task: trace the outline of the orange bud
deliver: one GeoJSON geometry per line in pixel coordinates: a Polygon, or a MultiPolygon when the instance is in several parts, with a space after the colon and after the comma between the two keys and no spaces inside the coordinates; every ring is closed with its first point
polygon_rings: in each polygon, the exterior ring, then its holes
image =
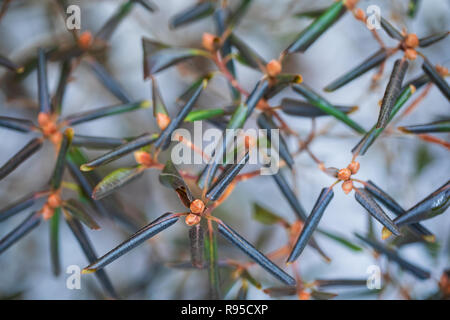
{"type": "Polygon", "coordinates": [[[40,112],[38,115],[38,125],[39,123],[40,127],[43,127],[51,121],[51,118],[49,114],[48,113],[40,112]]]}
{"type": "Polygon", "coordinates": [[[417,54],[416,50],[408,48],[408,49],[405,50],[405,57],[410,60],[415,60],[417,58],[417,54]]]}
{"type": "Polygon", "coordinates": [[[274,59],[267,63],[266,68],[267,73],[269,76],[274,77],[280,73],[282,69],[282,67],[279,61],[274,59]]]}
{"type": "Polygon", "coordinates": [[[156,119],[158,127],[162,130],[163,130],[168,126],[171,121],[170,117],[166,114],[162,113],[157,113],[156,115],[156,119]]]}
{"type": "Polygon", "coordinates": [[[53,193],[48,197],[47,202],[48,206],[52,208],[56,208],[60,206],[61,206],[61,199],[58,193],[53,193]]]}
{"type": "Polygon", "coordinates": [[[416,34],[408,34],[405,39],[404,42],[407,47],[412,48],[416,48],[419,44],[419,40],[416,34]]]}
{"type": "Polygon", "coordinates": [[[298,293],[298,296],[299,300],[309,300],[310,298],[310,294],[308,292],[302,291],[298,293]]]}
{"type": "Polygon", "coordinates": [[[78,44],[81,49],[86,50],[91,46],[93,39],[92,40],[92,35],[89,31],[85,31],[79,36],[78,40],[78,44]]]}
{"type": "Polygon", "coordinates": [[[348,180],[343,182],[341,187],[345,194],[351,193],[350,192],[353,188],[353,182],[350,180],[348,180]]]}
{"type": "Polygon", "coordinates": [[[440,65],[436,65],[436,67],[435,67],[437,72],[442,76],[447,76],[449,74],[449,70],[445,67],[440,65]]]}
{"type": "Polygon", "coordinates": [[[188,214],[185,219],[185,223],[189,226],[191,226],[195,225],[199,223],[201,219],[201,217],[195,214],[188,214]]]}
{"type": "Polygon", "coordinates": [[[217,47],[216,45],[218,41],[218,39],[215,35],[205,32],[202,37],[202,46],[209,51],[215,51],[217,47]]]}
{"type": "Polygon", "coordinates": [[[54,209],[49,206],[48,204],[44,204],[41,211],[44,219],[46,220],[51,219],[54,213],[54,209]]]}
{"type": "Polygon", "coordinates": [[[56,124],[54,122],[50,122],[46,124],[42,127],[43,134],[46,136],[50,136],[56,132],[57,132],[58,129],[56,124]]]}
{"type": "Polygon", "coordinates": [[[348,166],[347,168],[350,169],[350,170],[352,174],[356,174],[359,171],[360,167],[360,166],[359,162],[355,161],[352,161],[348,166]]]}
{"type": "Polygon", "coordinates": [[[143,151],[135,151],[134,154],[135,160],[137,163],[147,167],[151,165],[152,163],[152,159],[151,155],[147,152],[143,151]]]}
{"type": "Polygon", "coordinates": [[[363,10],[360,8],[357,9],[353,12],[356,19],[361,21],[365,22],[366,18],[364,10],[363,10]]]}
{"type": "Polygon", "coordinates": [[[350,169],[346,168],[342,168],[344,169],[340,169],[338,173],[338,179],[345,181],[349,179],[351,175],[351,173],[350,169]]]}
{"type": "Polygon", "coordinates": [[[191,202],[190,207],[190,211],[195,214],[199,214],[203,213],[204,209],[205,209],[205,205],[202,200],[198,199],[195,199],[195,200],[191,202]]]}
{"type": "Polygon", "coordinates": [[[64,135],[60,132],[58,131],[54,133],[50,136],[50,140],[54,145],[59,146],[60,142],[61,143],[63,136],[64,135]]]}
{"type": "Polygon", "coordinates": [[[344,0],[344,4],[348,10],[353,10],[358,2],[360,1],[358,0],[344,0]]]}

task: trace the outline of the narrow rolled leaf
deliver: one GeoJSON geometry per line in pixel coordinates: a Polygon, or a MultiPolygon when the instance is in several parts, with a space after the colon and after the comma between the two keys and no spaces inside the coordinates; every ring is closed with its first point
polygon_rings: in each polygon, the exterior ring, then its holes
{"type": "Polygon", "coordinates": [[[305,52],[314,42],[345,13],[346,9],[344,4],[345,0],[341,0],[336,2],[332,5],[322,14],[316,19],[304,30],[300,33],[295,42],[294,42],[284,51],[289,54],[296,52],[305,52]]]}
{"type": "Polygon", "coordinates": [[[328,8],[322,8],[320,9],[312,10],[302,11],[294,14],[294,17],[299,18],[309,18],[313,19],[317,18],[323,14],[328,8]]]}
{"type": "Polygon", "coordinates": [[[317,230],[318,232],[323,235],[352,250],[353,251],[357,252],[362,251],[362,248],[350,241],[342,236],[326,231],[318,229],[317,230]]]}
{"type": "Polygon", "coordinates": [[[159,87],[157,83],[155,78],[153,78],[152,81],[152,96],[153,114],[156,119],[157,119],[158,114],[162,114],[167,116],[168,114],[167,108],[165,104],[159,89],[159,87]]]}
{"type": "Polygon", "coordinates": [[[34,138],[4,164],[0,169],[0,181],[13,171],[21,164],[39,150],[42,146],[42,139],[38,138],[34,138]]]}
{"type": "Polygon", "coordinates": [[[178,221],[179,217],[171,213],[166,213],[155,220],[138,231],[128,239],[116,247],[94,262],[87,267],[83,269],[83,273],[89,273],[94,272],[103,268],[123,255],[147,240],[151,238],[160,232],[164,230],[178,221]]]}
{"type": "Polygon", "coordinates": [[[287,260],[288,263],[295,261],[300,255],[308,243],[313,233],[317,227],[324,212],[329,203],[335,194],[331,188],[323,188],[310,214],[307,218],[304,224],[301,232],[287,260]]]}
{"type": "Polygon", "coordinates": [[[434,84],[435,84],[448,100],[450,100],[450,87],[443,77],[438,73],[433,65],[426,59],[424,59],[422,66],[423,71],[425,72],[434,84]]]}
{"type": "Polygon", "coordinates": [[[222,194],[231,183],[238,174],[247,163],[250,157],[250,153],[246,152],[242,159],[238,163],[231,165],[224,175],[213,184],[206,193],[206,197],[212,201],[219,199],[222,194]]]}
{"type": "Polygon", "coordinates": [[[59,238],[60,222],[59,224],[61,210],[60,207],[56,208],[52,217],[50,220],[49,225],[50,249],[52,270],[54,275],[57,276],[60,274],[61,268],[60,256],[59,243],[59,238]]]}
{"type": "Polygon", "coordinates": [[[106,22],[100,30],[99,30],[95,36],[95,38],[100,39],[104,41],[108,41],[112,35],[119,25],[130,12],[134,5],[134,0],[130,0],[125,2],[121,5],[118,8],[114,13],[106,22]]]}
{"type": "Polygon", "coordinates": [[[209,16],[214,12],[214,4],[210,1],[202,1],[191,6],[180,12],[174,16],[170,19],[169,24],[170,28],[175,29],[181,26],[191,23],[209,16]]]}
{"type": "Polygon", "coordinates": [[[296,214],[298,218],[302,221],[306,221],[307,218],[306,213],[303,207],[298,200],[295,194],[288,184],[281,172],[276,173],[272,175],[272,176],[281,192],[288,202],[292,209],[296,214]]]}
{"type": "Polygon", "coordinates": [[[190,112],[184,120],[186,122],[193,122],[197,121],[206,120],[222,116],[226,113],[224,109],[206,109],[204,110],[194,110],[190,112]]]}
{"type": "Polygon", "coordinates": [[[208,275],[210,294],[211,299],[220,299],[221,295],[219,267],[218,257],[217,242],[216,235],[213,226],[209,220],[207,225],[209,226],[205,227],[206,231],[206,236],[204,239],[204,250],[205,262],[208,269],[208,275]]]}
{"type": "Polygon", "coordinates": [[[390,37],[397,40],[401,41],[403,40],[403,36],[401,32],[391,24],[385,19],[382,16],[381,19],[381,26],[390,37]]]}
{"type": "Polygon", "coordinates": [[[448,36],[449,32],[447,31],[443,32],[442,32],[435,34],[422,38],[419,39],[419,46],[422,47],[427,47],[439,41],[444,39],[448,36]]]}
{"type": "Polygon", "coordinates": [[[181,109],[177,115],[173,118],[169,124],[161,133],[154,143],[155,148],[162,148],[164,150],[168,148],[170,144],[171,140],[171,136],[173,132],[177,129],[187,116],[194,106],[201,93],[208,83],[206,79],[200,83],[191,97],[187,102],[181,109]]]}
{"type": "Polygon", "coordinates": [[[38,51],[38,65],[37,63],[38,70],[37,74],[38,78],[38,84],[39,106],[40,112],[46,113],[50,113],[52,111],[51,107],[49,91],[48,86],[47,72],[46,53],[43,48],[39,48],[38,51]]]}
{"type": "Polygon", "coordinates": [[[159,134],[153,134],[145,133],[140,136],[114,149],[109,152],[98,157],[82,165],[81,168],[82,171],[90,171],[99,166],[104,165],[122,157],[132,152],[142,148],[151,144],[158,138],[159,134]]]}
{"type": "Polygon", "coordinates": [[[239,54],[237,60],[247,66],[256,69],[260,69],[266,66],[267,64],[266,60],[263,58],[255,51],[251,48],[243,41],[239,37],[232,33],[229,38],[232,45],[237,50],[239,54]]]}
{"type": "Polygon", "coordinates": [[[357,132],[361,134],[365,134],[366,133],[364,129],[351,119],[344,113],[335,107],[322,97],[320,96],[311,89],[304,84],[295,84],[291,86],[295,91],[303,96],[311,103],[315,105],[320,109],[326,113],[331,115],[345,124],[357,132]]]}
{"type": "Polygon", "coordinates": [[[303,82],[303,79],[301,75],[297,74],[282,73],[277,75],[273,77],[271,77],[271,82],[275,82],[276,83],[270,85],[269,89],[265,92],[264,97],[267,101],[268,100],[272,98],[278,94],[283,90],[292,84],[298,84],[303,82]]]}
{"type": "Polygon", "coordinates": [[[186,207],[189,207],[194,198],[189,188],[175,166],[171,160],[169,159],[166,163],[162,171],[159,176],[159,180],[161,184],[176,191],[181,200],[186,207]]]}
{"type": "Polygon", "coordinates": [[[406,71],[408,67],[408,61],[403,59],[399,59],[395,61],[395,63],[390,78],[389,82],[387,86],[382,100],[381,107],[378,120],[376,125],[376,129],[385,127],[389,121],[390,115],[395,104],[400,94],[402,84],[406,71]]]}
{"type": "Polygon", "coordinates": [[[365,60],[360,64],[342,76],[335,80],[324,88],[324,90],[329,92],[334,91],[338,89],[364,74],[368,71],[380,65],[386,60],[388,56],[388,52],[386,49],[382,48],[365,60]]]}
{"type": "Polygon", "coordinates": [[[286,273],[276,265],[263,254],[254,247],[246,240],[227,225],[221,221],[218,225],[218,231],[229,241],[236,246],[257,263],[267,271],[277,278],[283,282],[288,285],[294,286],[296,283],[295,279],[286,273]]]}
{"type": "Polygon", "coordinates": [[[87,59],[86,61],[98,79],[106,89],[119,99],[122,103],[126,104],[132,102],[128,94],[123,88],[108,72],[101,64],[96,61],[92,59],[87,59]]]}
{"type": "Polygon", "coordinates": [[[150,102],[146,100],[131,103],[108,106],[71,115],[67,116],[64,120],[69,125],[75,125],[105,117],[133,111],[150,107],[150,102]]]}
{"type": "Polygon", "coordinates": [[[271,138],[271,130],[279,130],[279,129],[270,117],[265,113],[261,113],[257,119],[258,126],[262,129],[267,129],[267,137],[269,141],[279,153],[281,157],[291,169],[294,163],[294,159],[290,153],[286,142],[280,133],[279,136],[278,145],[273,142],[271,138]]]}
{"type": "Polygon", "coordinates": [[[407,225],[412,223],[416,223],[420,221],[432,218],[445,212],[450,204],[450,179],[442,186],[414,206],[410,209],[403,215],[395,219],[394,221],[398,226],[407,225]]]}
{"type": "Polygon", "coordinates": [[[21,73],[25,70],[23,69],[25,68],[21,67],[6,57],[1,55],[0,56],[0,66],[2,66],[8,69],[17,73],[21,73]]]}
{"type": "Polygon", "coordinates": [[[383,210],[375,201],[365,189],[361,188],[355,188],[355,198],[359,204],[365,208],[369,213],[395,235],[398,236],[400,235],[400,231],[393,221],[389,218],[383,210]]]}
{"type": "MultiPolygon", "coordinates": [[[[352,153],[355,154],[364,155],[368,149],[382,132],[383,132],[384,128],[376,128],[375,124],[364,136],[352,150],[352,153]]],[[[415,91],[415,87],[413,85],[409,85],[402,90],[394,105],[391,112],[387,123],[389,123],[408,100],[415,91]]]]}
{"type": "Polygon", "coordinates": [[[420,279],[427,279],[430,277],[430,273],[426,270],[412,264],[399,256],[397,252],[374,240],[368,239],[358,234],[354,235],[364,242],[369,245],[376,251],[381,254],[385,255],[390,261],[394,262],[400,266],[404,270],[409,272],[415,276],[420,279]]]}
{"type": "Polygon", "coordinates": [[[90,215],[85,212],[84,208],[83,208],[73,199],[69,199],[69,200],[65,202],[62,208],[70,215],[79,220],[83,223],[89,228],[95,230],[97,230],[101,228],[99,226],[96,222],[90,215]]]}
{"type": "Polygon", "coordinates": [[[203,237],[204,231],[201,225],[202,224],[197,224],[189,229],[190,250],[191,254],[191,259],[192,265],[196,267],[201,268],[203,267],[203,237]]]}
{"type": "Polygon", "coordinates": [[[449,132],[450,130],[450,120],[440,120],[442,121],[438,121],[427,124],[418,125],[414,125],[398,127],[400,130],[406,133],[422,134],[423,133],[432,133],[449,132]]]}
{"type": "Polygon", "coordinates": [[[245,103],[248,109],[247,112],[246,119],[248,119],[257,105],[258,103],[262,98],[268,89],[269,87],[269,81],[265,79],[258,81],[258,82],[248,97],[245,103]]]}
{"type": "MultiPolygon", "coordinates": [[[[223,37],[226,31],[228,26],[226,25],[229,12],[227,9],[220,5],[215,7],[214,14],[214,20],[216,28],[216,33],[218,37],[223,37]]],[[[228,57],[232,52],[232,48],[231,43],[229,37],[225,37],[223,42],[220,48],[220,52],[222,57],[228,57]]],[[[240,101],[240,93],[231,83],[227,83],[230,90],[232,97],[234,101],[240,101]]],[[[234,78],[236,74],[234,62],[231,58],[226,63],[226,68],[234,78]]]]}
{"type": "Polygon", "coordinates": [[[318,279],[313,282],[317,285],[317,286],[322,288],[325,287],[349,287],[362,286],[366,286],[367,284],[367,280],[365,279],[318,279]]]}
{"type": "MultiPolygon", "coordinates": [[[[79,221],[75,218],[71,216],[65,215],[65,218],[69,227],[77,240],[89,263],[94,263],[97,259],[97,255],[83,227],[79,221]]],[[[110,280],[105,270],[99,270],[96,275],[104,289],[111,298],[119,299],[119,297],[110,280]]]]}
{"type": "Polygon", "coordinates": [[[402,92],[406,89],[411,85],[415,87],[416,90],[418,90],[431,81],[429,77],[425,74],[423,74],[409,81],[404,84],[401,90],[402,92]]]}
{"type": "Polygon", "coordinates": [[[272,225],[284,221],[284,219],[265,208],[254,202],[253,207],[253,218],[259,222],[268,225],[272,225]]]}
{"type": "MultiPolygon", "coordinates": [[[[331,115],[323,111],[315,105],[305,101],[295,99],[287,98],[283,98],[281,102],[280,110],[287,114],[294,116],[313,118],[327,116],[331,115]]],[[[359,108],[356,106],[337,106],[336,104],[335,108],[346,114],[352,113],[359,108]]]]}
{"type": "Polygon", "coordinates": [[[142,175],[144,169],[140,166],[129,168],[120,168],[110,173],[97,184],[93,191],[92,196],[96,201],[107,196],[119,188],[133,181],[142,175]]]}
{"type": "Polygon", "coordinates": [[[1,222],[30,207],[35,204],[38,199],[44,196],[45,192],[34,192],[23,197],[9,205],[4,208],[0,209],[0,222],[1,222]]]}
{"type": "Polygon", "coordinates": [[[34,123],[31,121],[26,119],[22,119],[3,116],[0,116],[0,127],[2,127],[26,133],[32,131],[34,127],[34,123]]]}
{"type": "Polygon", "coordinates": [[[144,54],[144,79],[146,79],[165,69],[182,61],[196,57],[209,55],[207,51],[191,48],[179,48],[171,47],[165,44],[145,38],[143,38],[142,42],[144,54]]]}
{"type": "Polygon", "coordinates": [[[52,104],[55,111],[59,114],[61,114],[63,103],[64,96],[66,91],[67,85],[69,81],[70,76],[72,69],[71,63],[71,59],[65,59],[61,64],[61,69],[58,83],[57,87],[56,92],[52,99],[52,104]]]}
{"type": "Polygon", "coordinates": [[[53,190],[59,189],[62,181],[65,166],[66,162],[66,156],[71,145],[74,133],[73,128],[67,128],[63,134],[63,138],[59,147],[59,150],[56,162],[50,184],[53,190]]]}
{"type": "Polygon", "coordinates": [[[126,143],[127,139],[120,138],[102,137],[91,136],[79,135],[75,134],[72,141],[72,146],[79,146],[87,148],[98,149],[111,149],[116,148],[126,143]]]}
{"type": "Polygon", "coordinates": [[[22,223],[0,240],[0,254],[6,250],[12,245],[21,239],[33,229],[37,227],[41,221],[41,216],[38,212],[34,212],[28,216],[22,223]]]}

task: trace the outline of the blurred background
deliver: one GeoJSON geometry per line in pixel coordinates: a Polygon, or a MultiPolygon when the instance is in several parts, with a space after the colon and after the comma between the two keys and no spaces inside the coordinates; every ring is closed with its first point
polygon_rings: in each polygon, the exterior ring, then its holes
{"type": "MultiPolygon", "coordinates": [[[[335,104],[360,106],[352,118],[366,128],[370,128],[378,117],[378,102],[382,97],[395,58],[388,61],[378,87],[370,88],[373,71],[333,93],[325,93],[321,88],[378,50],[378,45],[367,29],[347,13],[305,53],[291,55],[283,67],[283,71],[302,74],[304,82],[335,104]]],[[[208,288],[207,271],[171,269],[168,263],[189,260],[188,228],[182,221],[175,226],[132,251],[106,268],[119,294],[125,299],[201,299],[207,297],[208,288]]],[[[86,266],[87,262],[72,234],[64,222],[60,233],[61,241],[62,273],[58,278],[52,275],[50,264],[48,224],[43,222],[40,227],[0,256],[0,298],[14,297],[25,299],[82,299],[103,298],[102,291],[93,275],[82,275],[81,290],[66,289],[66,268],[70,265],[86,266]]],[[[409,208],[448,180],[450,166],[447,150],[439,145],[425,143],[413,136],[395,134],[387,138],[380,138],[360,161],[359,179],[373,181],[389,193],[405,208],[409,208]]],[[[195,2],[188,0],[154,0],[160,10],[151,13],[136,5],[114,34],[109,49],[102,62],[134,100],[151,99],[150,81],[143,81],[141,40],[143,36],[177,46],[200,47],[203,32],[215,33],[214,21],[208,18],[173,31],[168,26],[169,18],[195,2]]],[[[277,58],[279,54],[311,20],[295,18],[294,13],[327,7],[333,1],[256,0],[235,32],[267,60],[277,58]]],[[[55,41],[63,42],[71,39],[55,1],[31,1],[13,0],[0,23],[0,52],[15,61],[34,53],[37,46],[55,41]]],[[[253,243],[258,242],[260,251],[269,252],[287,240],[282,228],[262,225],[252,218],[252,207],[255,202],[292,221],[294,214],[270,177],[258,177],[238,185],[231,197],[214,212],[253,243]]],[[[450,216],[445,214],[423,223],[437,236],[439,247],[432,250],[420,244],[412,244],[401,249],[401,256],[432,272],[431,280],[420,281],[392,266],[393,270],[413,298],[424,298],[437,289],[437,282],[444,269],[449,267],[450,239],[450,216]]],[[[318,234],[316,239],[333,260],[327,264],[311,248],[306,248],[300,259],[301,274],[306,281],[322,278],[367,278],[367,266],[378,263],[368,251],[354,252],[318,234]]],[[[423,0],[415,19],[406,18],[407,0],[379,1],[359,1],[358,7],[365,9],[372,4],[380,5],[381,15],[399,27],[405,27],[420,37],[450,29],[450,2],[446,0],[423,0]]],[[[140,179],[116,192],[122,202],[132,213],[142,215],[149,221],[168,211],[180,212],[183,207],[173,192],[158,184],[158,172],[149,170],[140,179]]],[[[52,145],[47,144],[39,152],[0,182],[0,207],[44,186],[50,178],[55,159],[52,145]]],[[[65,96],[63,115],[119,103],[97,80],[85,65],[81,64],[73,74],[65,96]]],[[[353,232],[365,233],[367,225],[367,214],[351,195],[347,196],[338,188],[319,226],[354,240],[353,232]]],[[[114,137],[128,137],[158,130],[150,110],[139,111],[103,119],[77,126],[77,132],[82,134],[114,137]]],[[[35,71],[22,81],[20,95],[13,93],[4,68],[0,70],[0,115],[35,119],[37,112],[37,80],[35,71]]],[[[341,124],[336,124],[329,133],[314,140],[311,149],[328,166],[343,168],[351,161],[351,150],[360,138],[341,124]]],[[[304,153],[296,159],[296,183],[300,201],[309,213],[322,188],[331,184],[334,180],[320,172],[312,160],[304,153]]],[[[172,115],[178,110],[175,100],[204,70],[205,66],[194,63],[184,63],[178,67],[168,69],[157,76],[162,95],[172,115]]],[[[81,31],[97,31],[124,1],[86,1],[68,1],[81,7],[81,31]]],[[[428,123],[449,113],[449,103],[434,85],[430,93],[413,113],[402,120],[399,125],[428,123]]],[[[100,219],[101,230],[88,233],[101,256],[129,236],[119,225],[100,219]]],[[[218,77],[198,101],[197,108],[223,107],[231,102],[226,82],[218,77]]],[[[0,128],[0,165],[29,140],[30,136],[0,128]]],[[[422,50],[433,63],[450,67],[450,38],[422,50]]],[[[261,74],[236,62],[238,79],[246,90],[251,90],[261,74]]],[[[238,250],[219,240],[219,257],[247,260],[238,250]]],[[[311,122],[300,118],[283,118],[304,137],[309,133],[311,122]]],[[[0,238],[5,235],[24,219],[25,212],[0,224],[0,238]]],[[[258,267],[252,267],[252,274],[266,287],[279,284],[258,267]]],[[[103,177],[115,168],[134,163],[130,156],[97,170],[103,177]]],[[[55,62],[48,65],[50,89],[53,93],[58,82],[59,66],[55,62]]],[[[410,64],[406,80],[421,74],[421,58],[410,64]]],[[[249,299],[266,299],[270,297],[250,285],[249,299]]],[[[293,92],[286,90],[269,102],[274,106],[284,97],[296,97],[293,92]]],[[[382,295],[384,299],[399,298],[398,291],[392,288],[382,295]]],[[[336,298],[376,298],[376,295],[353,295],[344,293],[336,298]]],[[[396,45],[381,29],[379,33],[388,46],[396,45]]],[[[335,121],[321,118],[317,123],[319,128],[335,121]]],[[[105,151],[85,150],[91,159],[105,151]]],[[[233,298],[240,285],[234,285],[226,298],[233,298]]],[[[199,168],[185,167],[194,173],[199,168]]],[[[386,265],[382,259],[380,266],[384,270],[386,265]]]]}

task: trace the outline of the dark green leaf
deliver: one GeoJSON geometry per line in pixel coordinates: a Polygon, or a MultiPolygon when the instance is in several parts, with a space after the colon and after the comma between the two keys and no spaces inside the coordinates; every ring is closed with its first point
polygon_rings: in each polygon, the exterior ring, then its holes
{"type": "Polygon", "coordinates": [[[326,113],[331,115],[359,133],[364,134],[366,133],[364,129],[351,119],[344,113],[332,105],[326,100],[304,84],[295,84],[291,86],[295,91],[303,96],[311,103],[315,105],[320,109],[326,113]]]}
{"type": "Polygon", "coordinates": [[[253,207],[253,218],[259,222],[268,225],[272,225],[284,221],[284,219],[265,208],[254,202],[253,207]]]}
{"type": "Polygon", "coordinates": [[[10,117],[0,116],[0,127],[2,127],[26,133],[31,131],[33,129],[34,125],[32,121],[25,119],[14,118],[10,117]]]}
{"type": "Polygon", "coordinates": [[[220,284],[219,265],[218,260],[217,241],[214,229],[212,223],[205,227],[206,231],[206,236],[204,239],[204,246],[205,260],[208,270],[208,275],[210,290],[210,295],[211,299],[220,299],[221,295],[220,284]]]}
{"type": "Polygon", "coordinates": [[[442,121],[438,121],[426,124],[418,125],[414,125],[399,127],[397,128],[406,133],[410,133],[419,134],[426,133],[445,132],[449,132],[450,130],[450,120],[440,120],[442,121]]]}
{"type": "Polygon", "coordinates": [[[162,171],[159,176],[159,180],[161,184],[176,191],[185,206],[189,208],[190,204],[194,199],[189,188],[173,163],[170,158],[166,163],[162,171]]]}
{"type": "Polygon", "coordinates": [[[330,27],[345,13],[346,9],[344,4],[344,0],[336,2],[332,5],[321,15],[316,19],[304,30],[299,34],[296,41],[291,44],[285,51],[288,54],[296,52],[305,52],[309,47],[315,41],[330,27]]]}
{"type": "Polygon", "coordinates": [[[434,84],[435,84],[448,100],[450,100],[450,87],[443,77],[438,73],[433,65],[425,58],[423,62],[422,67],[423,70],[428,76],[434,84]]]}
{"type": "Polygon", "coordinates": [[[329,203],[334,195],[332,188],[323,188],[310,214],[307,218],[304,224],[301,232],[287,260],[288,264],[294,262],[300,255],[308,243],[313,233],[317,227],[324,212],[329,203]]]}
{"type": "Polygon", "coordinates": [[[170,28],[175,29],[179,27],[196,21],[204,18],[211,15],[214,11],[214,4],[209,1],[201,1],[185,9],[174,16],[170,19],[169,24],[170,28]]]}
{"type": "Polygon", "coordinates": [[[347,287],[362,286],[366,286],[367,284],[367,280],[365,279],[318,279],[314,281],[314,284],[321,288],[326,287],[347,287]]]}
{"type": "Polygon", "coordinates": [[[328,300],[333,298],[337,296],[337,294],[326,292],[314,290],[312,290],[311,293],[311,297],[315,299],[316,300],[328,300]]]}
{"type": "Polygon", "coordinates": [[[150,107],[150,102],[146,100],[131,103],[123,104],[108,106],[71,115],[67,116],[64,120],[69,125],[75,125],[105,117],[133,111],[150,107]]]}
{"type": "Polygon", "coordinates": [[[287,287],[272,287],[262,290],[271,297],[274,298],[288,296],[292,296],[297,294],[297,290],[295,287],[291,286],[287,287]]]}
{"type": "Polygon", "coordinates": [[[89,273],[94,272],[103,268],[123,255],[142,243],[151,238],[160,232],[164,230],[178,221],[179,217],[171,213],[166,213],[155,220],[138,231],[128,239],[113,249],[93,263],[92,263],[87,267],[83,269],[83,273],[89,273]]]}
{"type": "Polygon", "coordinates": [[[61,64],[61,69],[58,83],[55,95],[53,96],[52,103],[54,110],[59,114],[61,113],[62,109],[63,101],[69,79],[72,69],[71,63],[71,59],[66,59],[68,60],[64,60],[61,64]]]}
{"type": "Polygon", "coordinates": [[[218,231],[229,241],[236,246],[255,261],[257,263],[274,276],[283,282],[288,285],[294,286],[296,283],[295,279],[290,276],[281,269],[255,248],[246,240],[227,225],[222,222],[218,222],[218,231]]]}
{"type": "Polygon", "coordinates": [[[34,212],[28,216],[22,223],[0,240],[0,254],[7,250],[8,248],[22,238],[27,234],[33,229],[37,227],[41,221],[41,214],[37,212],[34,212]]]}
{"type": "Polygon", "coordinates": [[[108,41],[111,37],[113,33],[124,19],[130,12],[134,5],[133,0],[129,0],[122,4],[118,8],[115,12],[107,21],[103,26],[97,33],[94,38],[100,39],[104,41],[108,41]]]}
{"type": "Polygon", "coordinates": [[[59,190],[62,180],[66,162],[66,156],[71,145],[72,140],[74,133],[73,129],[67,128],[64,133],[63,138],[60,145],[58,154],[56,162],[50,183],[53,190],[59,190]]]}
{"type": "Polygon", "coordinates": [[[0,56],[0,66],[2,66],[8,69],[17,73],[21,73],[25,70],[23,69],[25,68],[21,67],[6,57],[1,55],[0,56]]]}
{"type": "Polygon", "coordinates": [[[93,72],[104,87],[122,102],[122,103],[127,104],[131,102],[129,95],[125,91],[121,85],[114,79],[102,65],[96,61],[92,59],[85,59],[93,72]]]}
{"type": "Polygon", "coordinates": [[[91,229],[96,230],[100,229],[99,225],[96,222],[90,215],[85,212],[85,209],[80,206],[75,200],[71,199],[69,199],[69,200],[65,202],[63,206],[63,210],[65,210],[72,216],[83,223],[88,227],[91,229]]]}
{"type": "Polygon", "coordinates": [[[412,223],[416,223],[420,221],[432,218],[445,212],[445,210],[449,207],[450,203],[450,180],[428,196],[406,212],[405,214],[395,219],[394,221],[398,226],[407,225],[412,223]]]}
{"type": "MultiPolygon", "coordinates": [[[[325,116],[329,116],[330,114],[323,111],[315,105],[305,101],[295,99],[287,98],[283,98],[281,102],[281,110],[285,113],[294,116],[298,116],[312,118],[320,117],[325,116]]],[[[352,113],[359,108],[356,106],[335,106],[335,108],[346,114],[352,113]]]]}
{"type": "Polygon", "coordinates": [[[186,122],[193,122],[198,121],[205,120],[221,116],[225,114],[225,110],[221,109],[207,109],[203,110],[194,110],[190,112],[184,120],[186,122]]]}
{"type": "Polygon", "coordinates": [[[142,42],[144,54],[144,80],[167,68],[184,60],[199,56],[208,57],[209,53],[203,50],[191,48],[175,48],[159,42],[145,38],[143,38],[142,42]]]}
{"type": "Polygon", "coordinates": [[[288,202],[292,209],[296,214],[298,219],[302,221],[306,221],[306,213],[303,207],[298,200],[295,194],[288,184],[281,172],[276,173],[272,175],[272,176],[276,183],[278,187],[288,202]]]}
{"type": "Polygon", "coordinates": [[[359,188],[355,188],[355,198],[359,204],[365,208],[369,213],[395,235],[398,236],[400,235],[400,231],[393,221],[389,218],[383,210],[375,201],[365,189],[359,188]]]}
{"type": "Polygon", "coordinates": [[[198,268],[202,268],[203,266],[203,250],[204,252],[203,243],[203,237],[204,231],[200,223],[191,227],[189,230],[190,248],[192,265],[198,268]]]}
{"type": "Polygon", "coordinates": [[[35,192],[21,198],[13,203],[9,205],[4,208],[0,209],[0,222],[1,222],[30,207],[35,204],[37,200],[45,195],[45,193],[43,192],[35,192]]]}
{"type": "Polygon", "coordinates": [[[401,41],[403,40],[403,36],[399,30],[390,24],[387,20],[382,17],[381,18],[381,26],[390,37],[397,40],[401,41]]]}
{"type": "Polygon", "coordinates": [[[142,148],[151,144],[158,138],[159,134],[153,134],[145,133],[140,136],[114,149],[109,152],[98,157],[80,166],[82,171],[90,171],[97,167],[111,162],[115,160],[120,158],[125,155],[142,148]]]}
{"type": "Polygon", "coordinates": [[[60,258],[59,241],[59,235],[60,225],[59,223],[61,210],[59,207],[54,210],[54,213],[49,223],[50,246],[51,260],[52,270],[54,275],[57,276],[60,274],[61,268],[60,258]]]}
{"type": "Polygon", "coordinates": [[[127,139],[121,138],[101,137],[91,136],[79,135],[75,134],[72,141],[72,146],[78,146],[87,148],[98,149],[111,149],[116,148],[122,145],[127,142],[127,139]]]}
{"type": "Polygon", "coordinates": [[[400,91],[405,74],[408,67],[408,61],[404,59],[399,59],[395,61],[395,63],[390,78],[389,82],[387,86],[382,100],[381,107],[378,120],[376,126],[377,129],[381,128],[385,128],[389,121],[389,119],[395,104],[400,95],[400,91]]]}
{"type": "Polygon", "coordinates": [[[34,138],[5,163],[0,169],[0,181],[4,178],[17,168],[21,164],[39,150],[42,146],[42,139],[38,138],[34,138]]]}
{"type": "Polygon", "coordinates": [[[350,82],[364,74],[368,71],[380,65],[386,60],[389,55],[386,49],[382,48],[374,54],[365,60],[360,64],[325,87],[324,90],[329,92],[334,91],[345,85],[350,82]]]}
{"type": "Polygon", "coordinates": [[[419,39],[419,46],[422,47],[427,47],[447,37],[449,33],[448,31],[444,31],[446,32],[442,32],[435,34],[422,38],[419,39]]]}
{"type": "Polygon", "coordinates": [[[354,251],[359,252],[357,251],[362,251],[362,248],[358,246],[342,236],[338,235],[335,233],[333,233],[326,231],[318,229],[317,230],[318,232],[348,248],[354,251]]]}
{"type": "Polygon", "coordinates": [[[421,268],[410,263],[399,256],[397,252],[393,250],[374,240],[368,239],[356,233],[355,236],[372,247],[376,251],[386,256],[390,260],[396,263],[403,269],[411,273],[420,279],[427,279],[431,276],[429,272],[421,268]]]}
{"type": "Polygon", "coordinates": [[[38,78],[38,84],[39,104],[40,112],[47,113],[51,113],[51,106],[48,85],[47,72],[46,53],[43,48],[38,48],[38,70],[37,74],[38,78]]]}
{"type": "Polygon", "coordinates": [[[159,89],[159,87],[157,83],[155,78],[153,78],[152,81],[152,94],[153,110],[153,114],[155,118],[156,118],[158,114],[168,115],[168,112],[165,104],[159,89]]]}
{"type": "Polygon", "coordinates": [[[243,64],[255,69],[260,69],[266,66],[267,62],[255,51],[251,48],[243,41],[233,33],[229,37],[232,46],[236,48],[239,54],[237,58],[239,62],[244,63],[243,64]]]}

